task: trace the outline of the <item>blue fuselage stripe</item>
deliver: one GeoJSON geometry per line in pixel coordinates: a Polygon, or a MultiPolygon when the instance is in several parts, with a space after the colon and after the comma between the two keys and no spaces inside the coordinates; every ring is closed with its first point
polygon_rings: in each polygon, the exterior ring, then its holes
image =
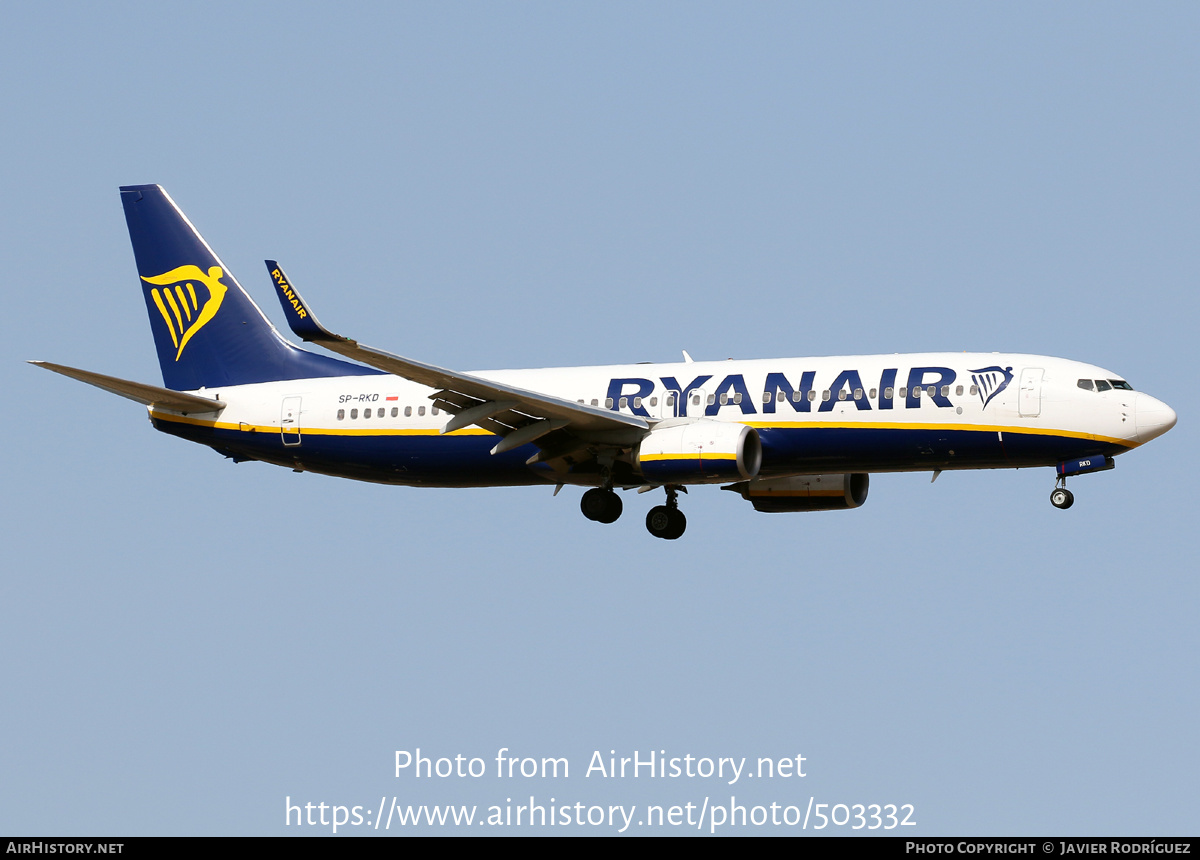
{"type": "MultiPolygon", "coordinates": [[[[285,464],[301,463],[304,469],[345,477],[397,484],[458,486],[532,484],[550,480],[525,464],[538,449],[530,444],[496,456],[489,453],[499,437],[481,434],[455,435],[411,434],[349,435],[302,433],[300,445],[285,445],[279,432],[235,430],[173,421],[157,416],[152,420],[159,430],[210,446],[234,456],[285,464]]],[[[1070,458],[1119,454],[1127,448],[1114,443],[1062,435],[1013,433],[985,429],[792,427],[759,427],[763,453],[760,476],[801,473],[906,471],[1051,466],[1070,458]]]]}

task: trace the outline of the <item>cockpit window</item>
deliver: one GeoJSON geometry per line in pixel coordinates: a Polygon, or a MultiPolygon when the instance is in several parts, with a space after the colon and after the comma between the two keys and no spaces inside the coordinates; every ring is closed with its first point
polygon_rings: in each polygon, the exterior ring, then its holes
{"type": "Polygon", "coordinates": [[[1129,391],[1134,391],[1133,387],[1127,382],[1123,380],[1100,380],[1078,379],[1077,386],[1081,389],[1089,391],[1103,392],[1115,389],[1129,391]]]}

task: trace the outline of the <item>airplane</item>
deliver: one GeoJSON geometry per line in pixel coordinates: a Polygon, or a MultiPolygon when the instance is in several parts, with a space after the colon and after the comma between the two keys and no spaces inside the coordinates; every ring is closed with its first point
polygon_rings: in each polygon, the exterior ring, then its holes
{"type": "Polygon", "coordinates": [[[1037,355],[989,353],[934,353],[711,361],[653,364],[457,372],[368,347],[323,327],[276,261],[265,263],[293,336],[334,353],[337,358],[301,348],[280,334],[164,190],[155,184],[121,187],[121,197],[163,377],[163,388],[42,361],[32,363],[145,405],[154,429],[211,447],[236,462],[261,461],[293,469],[385,484],[446,487],[542,485],[586,487],[579,506],[587,520],[612,524],[623,512],[619,490],[664,491],[665,503],[650,508],[645,525],[655,538],[678,539],[687,528],[678,495],[694,485],[718,484],[765,512],[799,512],[857,508],[867,500],[870,473],[950,470],[1055,467],[1051,504],[1065,510],[1074,503],[1066,478],[1111,469],[1117,456],[1164,434],[1178,419],[1169,405],[1135,389],[1119,375],[1091,364],[1037,355]]]}

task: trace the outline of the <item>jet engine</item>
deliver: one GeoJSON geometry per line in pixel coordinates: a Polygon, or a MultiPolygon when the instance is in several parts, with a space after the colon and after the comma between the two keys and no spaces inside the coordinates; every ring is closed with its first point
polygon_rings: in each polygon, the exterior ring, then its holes
{"type": "Polygon", "coordinates": [[[756,510],[762,512],[796,512],[847,509],[857,508],[866,501],[869,485],[869,475],[864,473],[795,476],[744,481],[721,488],[740,493],[743,498],[751,502],[756,510]]]}
{"type": "Polygon", "coordinates": [[[756,430],[743,424],[700,419],[694,420],[682,419],[661,422],[643,438],[633,453],[634,468],[651,481],[664,484],[721,483],[740,478],[750,479],[757,475],[762,459],[761,441],[756,430]]]}

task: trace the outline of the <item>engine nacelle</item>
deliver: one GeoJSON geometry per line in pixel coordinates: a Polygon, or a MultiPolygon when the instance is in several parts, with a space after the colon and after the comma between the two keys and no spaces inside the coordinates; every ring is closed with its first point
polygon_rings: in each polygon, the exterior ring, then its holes
{"type": "Polygon", "coordinates": [[[866,501],[869,487],[869,475],[864,473],[815,475],[751,480],[723,487],[727,490],[738,492],[760,512],[796,512],[847,509],[857,508],[866,501]]]}
{"type": "Polygon", "coordinates": [[[756,430],[743,424],[700,419],[692,420],[683,419],[661,422],[642,439],[633,455],[634,468],[648,479],[658,483],[721,483],[733,480],[754,478],[760,468],[762,456],[761,442],[756,430]]]}

